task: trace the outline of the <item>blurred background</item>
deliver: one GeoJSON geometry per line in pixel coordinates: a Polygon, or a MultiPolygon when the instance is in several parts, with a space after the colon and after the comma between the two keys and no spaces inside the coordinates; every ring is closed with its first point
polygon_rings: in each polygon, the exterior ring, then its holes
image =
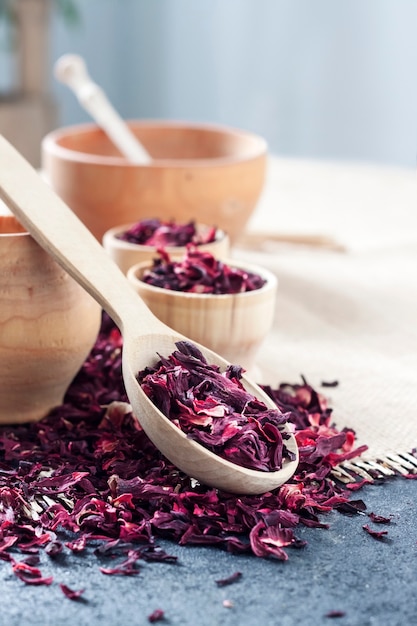
{"type": "Polygon", "coordinates": [[[271,152],[282,156],[380,163],[415,168],[417,145],[417,2],[413,0],[351,0],[342,3],[331,0],[48,0],[1,0],[0,48],[0,131],[11,139],[35,164],[41,136],[56,126],[89,121],[72,92],[52,78],[52,67],[58,57],[69,52],[84,56],[92,78],[99,83],[123,117],[217,122],[256,131],[266,138],[271,152]]]}

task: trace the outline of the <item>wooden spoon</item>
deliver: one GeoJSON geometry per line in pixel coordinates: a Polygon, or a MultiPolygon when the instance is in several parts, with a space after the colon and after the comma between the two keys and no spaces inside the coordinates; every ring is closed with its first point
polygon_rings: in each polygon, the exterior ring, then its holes
{"type": "Polygon", "coordinates": [[[129,161],[136,164],[149,164],[152,159],[140,142],[111,104],[103,90],[90,78],[84,60],[80,56],[73,54],[66,54],[58,59],[54,68],[55,77],[70,88],[76,95],[81,105],[93,118],[106,133],[114,144],[129,161]]]}
{"type": "MultiPolygon", "coordinates": [[[[102,306],[120,328],[124,341],[122,362],[125,386],[134,414],[149,437],[158,449],[180,469],[201,482],[230,492],[252,494],[261,493],[274,489],[289,479],[295,471],[298,463],[298,451],[294,436],[290,434],[286,444],[295,454],[295,461],[286,461],[279,472],[262,472],[244,468],[223,459],[190,439],[154,406],[142,390],[136,379],[136,374],[147,366],[152,366],[158,359],[158,354],[167,356],[175,350],[175,342],[184,338],[156,318],[133,289],[124,275],[90,232],[78,218],[56,195],[25,160],[4,138],[0,136],[0,197],[7,203],[11,210],[43,248],[53,256],[102,306]]],[[[249,392],[263,400],[268,407],[276,408],[271,399],[257,386],[244,377],[244,385],[249,392]]],[[[228,363],[213,352],[199,346],[209,363],[215,363],[225,368],[228,363]]]]}

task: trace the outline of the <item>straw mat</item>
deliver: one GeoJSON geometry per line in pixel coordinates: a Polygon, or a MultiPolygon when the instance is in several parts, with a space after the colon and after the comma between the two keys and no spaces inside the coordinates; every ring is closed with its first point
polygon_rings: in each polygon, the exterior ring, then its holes
{"type": "Polygon", "coordinates": [[[417,215],[416,176],[414,171],[364,165],[336,164],[283,159],[271,157],[269,165],[266,187],[249,227],[249,233],[264,233],[264,243],[255,249],[248,244],[235,249],[233,255],[267,267],[277,274],[279,282],[274,327],[257,356],[257,381],[274,385],[283,381],[291,383],[301,382],[301,374],[318,390],[322,382],[338,381],[337,386],[322,389],[333,409],[334,422],[340,428],[348,426],[356,431],[359,445],[366,444],[369,448],[359,461],[345,464],[339,471],[349,481],[351,472],[366,476],[368,470],[377,470],[382,475],[394,472],[406,474],[417,471],[417,460],[410,454],[417,445],[417,215]],[[272,235],[326,235],[338,243],[344,251],[297,244],[293,245],[271,241],[272,235]]]}

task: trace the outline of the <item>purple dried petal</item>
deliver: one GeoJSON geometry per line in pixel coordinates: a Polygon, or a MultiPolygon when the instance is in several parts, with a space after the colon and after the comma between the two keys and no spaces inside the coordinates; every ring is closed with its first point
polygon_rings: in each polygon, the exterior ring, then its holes
{"type": "Polygon", "coordinates": [[[363,529],[370,535],[374,538],[378,540],[382,540],[388,535],[388,531],[386,530],[380,531],[376,531],[370,528],[368,524],[364,525],[363,524],[363,529]]]}
{"type": "Polygon", "coordinates": [[[294,539],[294,535],[292,530],[288,528],[283,528],[278,525],[267,527],[262,520],[250,531],[250,538],[252,549],[257,556],[264,557],[273,557],[282,560],[287,560],[289,555],[281,548],[292,545],[294,539]]]}
{"type": "Polygon", "coordinates": [[[0,542],[0,553],[2,553],[9,549],[11,547],[17,542],[18,538],[15,534],[14,536],[11,536],[3,538],[0,542]]]}
{"type": "Polygon", "coordinates": [[[137,222],[126,231],[118,235],[119,239],[135,244],[151,246],[157,248],[169,246],[183,247],[191,243],[195,245],[199,245],[209,243],[215,241],[217,231],[216,227],[208,228],[203,232],[197,232],[196,226],[193,221],[183,224],[179,224],[172,221],[165,221],[155,218],[153,219],[148,219],[137,222]]]}
{"type": "Polygon", "coordinates": [[[142,277],[142,281],[153,286],[169,290],[193,293],[222,294],[235,294],[259,289],[267,282],[260,275],[227,265],[209,253],[198,250],[196,246],[188,245],[184,257],[179,260],[172,259],[165,251],[158,249],[160,257],[154,259],[151,267],[146,269],[142,277]]]}
{"type": "Polygon", "coordinates": [[[223,579],[219,579],[215,581],[218,586],[223,587],[221,586],[226,586],[232,584],[236,582],[242,577],[242,573],[238,571],[236,572],[235,572],[229,576],[223,579]]]}
{"type": "Polygon", "coordinates": [[[45,551],[48,555],[49,556],[53,558],[55,557],[63,551],[63,545],[61,542],[57,541],[52,541],[46,545],[45,550],[45,551]]]}
{"type": "Polygon", "coordinates": [[[78,590],[74,590],[68,587],[67,585],[60,583],[60,587],[65,596],[71,600],[79,600],[84,592],[85,591],[84,589],[78,590]]]}
{"type": "Polygon", "coordinates": [[[58,475],[51,477],[40,479],[37,480],[37,489],[43,493],[51,494],[68,491],[69,488],[75,485],[88,475],[88,472],[74,472],[68,475],[58,475]]]}
{"type": "Polygon", "coordinates": [[[87,539],[86,535],[81,535],[81,536],[74,540],[75,541],[67,542],[65,543],[66,547],[67,547],[73,552],[77,553],[82,552],[85,548],[87,544],[87,539]]]}
{"type": "Polygon", "coordinates": [[[343,611],[337,610],[331,610],[333,611],[329,611],[325,616],[327,618],[338,618],[343,617],[347,614],[343,611]]]}
{"type": "Polygon", "coordinates": [[[159,622],[157,621],[162,621],[164,618],[164,611],[160,609],[155,609],[148,617],[148,621],[152,623],[159,622]]]}
{"type": "Polygon", "coordinates": [[[387,517],[375,514],[374,512],[370,512],[368,515],[372,522],[379,524],[390,524],[391,522],[392,517],[387,517]]]}
{"type": "Polygon", "coordinates": [[[136,562],[141,558],[140,551],[136,550],[129,550],[127,558],[123,561],[113,568],[105,568],[101,567],[100,570],[103,573],[109,575],[127,575],[127,576],[140,574],[140,570],[136,566],[136,562]]]}
{"type": "Polygon", "coordinates": [[[38,554],[31,554],[23,559],[21,562],[27,564],[25,565],[35,566],[39,565],[40,561],[40,558],[38,554]]]}
{"type": "Polygon", "coordinates": [[[53,582],[53,577],[43,577],[39,568],[34,567],[27,564],[23,562],[18,562],[14,561],[12,565],[12,570],[15,575],[21,580],[27,584],[36,585],[49,585],[53,582]]]}
{"type": "Polygon", "coordinates": [[[340,504],[336,504],[334,508],[343,513],[349,515],[363,514],[366,510],[366,505],[363,500],[348,500],[347,496],[340,501],[340,504]]]}
{"type": "Polygon", "coordinates": [[[368,484],[372,484],[373,481],[369,479],[363,479],[355,482],[346,484],[345,487],[351,491],[357,491],[361,489],[364,485],[368,484]]]}

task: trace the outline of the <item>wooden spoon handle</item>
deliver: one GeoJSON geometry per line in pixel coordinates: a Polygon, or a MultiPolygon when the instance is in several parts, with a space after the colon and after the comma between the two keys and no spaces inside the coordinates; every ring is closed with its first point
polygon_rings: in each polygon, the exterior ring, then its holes
{"type": "Polygon", "coordinates": [[[39,244],[43,248],[54,257],[59,264],[98,301],[122,330],[128,320],[137,325],[140,319],[140,328],[146,331],[147,323],[153,328],[155,323],[160,324],[133,289],[122,272],[107,254],[102,246],[78,218],[41,178],[35,170],[4,137],[0,136],[0,197],[39,244]]]}

